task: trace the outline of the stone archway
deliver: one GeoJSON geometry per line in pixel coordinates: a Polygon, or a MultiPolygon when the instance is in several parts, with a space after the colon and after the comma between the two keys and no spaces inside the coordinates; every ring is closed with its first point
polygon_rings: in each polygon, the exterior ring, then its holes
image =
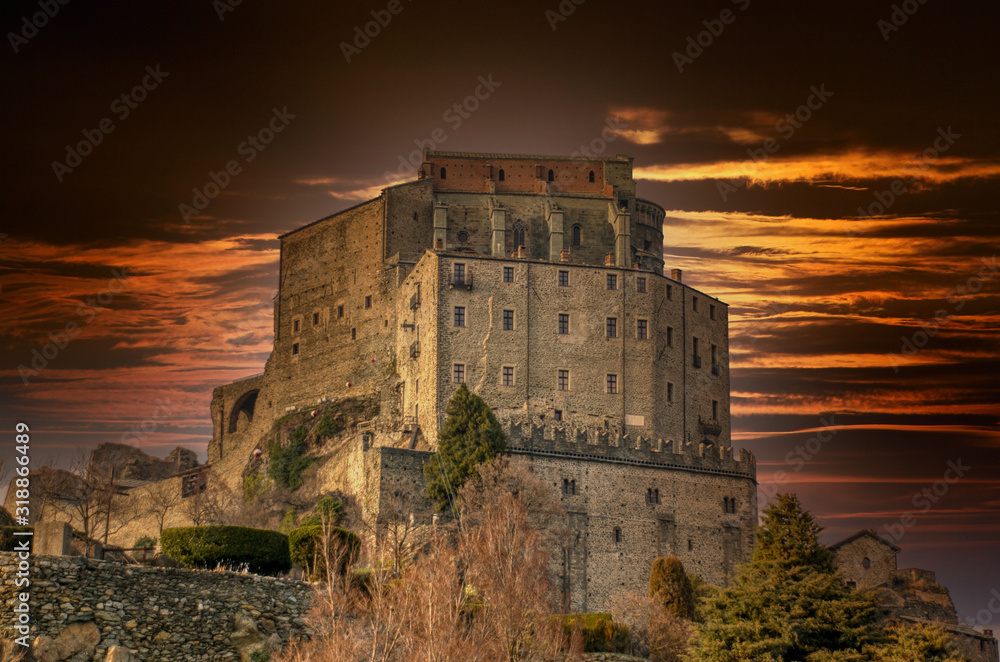
{"type": "Polygon", "coordinates": [[[232,408],[229,416],[228,433],[236,433],[239,419],[241,413],[246,415],[248,422],[252,421],[259,389],[255,389],[245,393],[237,399],[232,408]]]}

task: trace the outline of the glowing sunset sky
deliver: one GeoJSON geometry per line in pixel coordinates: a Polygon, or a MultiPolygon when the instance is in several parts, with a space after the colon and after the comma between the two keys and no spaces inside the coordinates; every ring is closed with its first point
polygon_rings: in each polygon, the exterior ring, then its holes
{"type": "MultiPolygon", "coordinates": [[[[6,430],[22,419],[35,431],[35,462],[60,461],[104,441],[128,441],[162,456],[179,443],[203,452],[211,435],[209,408],[212,387],[261,371],[271,348],[271,300],[277,287],[277,235],[376,195],[384,185],[406,179],[399,165],[426,138],[443,136],[446,150],[569,155],[586,145],[606,156],[633,155],[639,194],[667,208],[665,263],[684,269],[684,281],[730,303],[734,443],[757,454],[762,505],[776,489],[796,491],[825,527],[824,540],[831,543],[862,528],[893,527],[909,511],[916,522],[900,531],[900,565],[932,569],[950,589],[962,616],[974,618],[1000,586],[1000,272],[995,258],[1000,247],[1000,140],[996,4],[929,1],[886,39],[877,22],[890,16],[892,2],[847,2],[807,8],[745,0],[703,3],[610,3],[588,0],[551,28],[560,3],[424,3],[402,0],[402,10],[348,64],[340,46],[387,4],[243,2],[221,18],[208,2],[67,4],[29,39],[8,41],[3,71],[5,144],[3,213],[0,217],[0,417],[6,430]],[[188,223],[179,209],[233,160],[241,171],[188,223]],[[735,18],[680,73],[673,57],[728,8],[735,18]],[[107,117],[114,127],[69,173],[52,166],[107,117]],[[288,125],[249,162],[244,140],[269,124],[275,109],[288,111],[288,125]],[[165,74],[123,118],[117,101],[158,67],[165,74]],[[934,502],[918,495],[945,477],[951,462],[969,469],[934,502]],[[496,85],[473,112],[455,111],[481,84],[481,76],[496,85]],[[608,126],[614,141],[597,141],[608,126]]],[[[2,7],[4,32],[19,32],[38,4],[16,1],[2,7]]]]}

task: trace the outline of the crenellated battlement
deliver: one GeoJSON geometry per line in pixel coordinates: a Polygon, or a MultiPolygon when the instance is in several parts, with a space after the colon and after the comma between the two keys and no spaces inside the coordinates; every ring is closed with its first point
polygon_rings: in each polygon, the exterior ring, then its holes
{"type": "Polygon", "coordinates": [[[742,448],[735,458],[732,447],[651,438],[600,429],[512,422],[505,429],[510,450],[515,452],[562,455],[607,461],[661,466],[676,469],[744,476],[756,480],[756,460],[752,453],[742,448]]]}

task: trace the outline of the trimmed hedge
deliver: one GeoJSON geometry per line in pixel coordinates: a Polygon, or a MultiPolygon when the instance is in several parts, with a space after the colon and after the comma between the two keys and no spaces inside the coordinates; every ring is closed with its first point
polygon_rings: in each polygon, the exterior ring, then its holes
{"type": "MultiPolygon", "coordinates": [[[[288,536],[288,545],[291,561],[296,565],[303,567],[309,576],[316,580],[324,579],[326,575],[325,559],[321,549],[322,543],[323,527],[318,525],[300,527],[291,531],[288,536]]],[[[328,545],[331,554],[336,553],[339,547],[347,550],[340,562],[338,572],[341,573],[356,560],[361,542],[359,536],[352,532],[335,526],[332,530],[328,545]]]]}
{"type": "Polygon", "coordinates": [[[161,536],[161,546],[164,554],[182,566],[212,569],[218,565],[232,567],[246,564],[251,572],[259,574],[276,574],[290,570],[291,566],[288,537],[276,531],[237,526],[205,526],[164,529],[161,536]]]}
{"type": "Polygon", "coordinates": [[[583,614],[568,614],[563,617],[563,623],[566,636],[570,637],[574,629],[579,626],[581,630],[585,652],[629,653],[631,649],[631,637],[627,627],[613,622],[611,614],[607,613],[585,613],[583,614]]]}
{"type": "Polygon", "coordinates": [[[0,550],[5,551],[12,551],[16,540],[19,543],[26,538],[29,540],[29,546],[31,543],[31,537],[15,536],[12,534],[15,532],[33,531],[33,527],[27,526],[0,526],[0,550]]]}

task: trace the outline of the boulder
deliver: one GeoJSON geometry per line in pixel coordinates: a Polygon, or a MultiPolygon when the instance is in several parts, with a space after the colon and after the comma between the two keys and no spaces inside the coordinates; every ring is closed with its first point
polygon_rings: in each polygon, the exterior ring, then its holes
{"type": "Polygon", "coordinates": [[[269,653],[280,649],[280,638],[275,634],[270,638],[265,636],[260,632],[254,619],[244,611],[240,611],[235,617],[234,630],[230,637],[231,644],[236,650],[240,657],[241,662],[251,662],[255,653],[264,652],[269,653]],[[277,649],[272,638],[277,637],[277,649]]]}
{"type": "Polygon", "coordinates": [[[93,621],[72,623],[62,630],[57,637],[53,638],[43,635],[36,637],[31,648],[32,655],[37,662],[51,662],[85,660],[91,660],[95,649],[100,640],[100,633],[96,625],[93,621]]]}

